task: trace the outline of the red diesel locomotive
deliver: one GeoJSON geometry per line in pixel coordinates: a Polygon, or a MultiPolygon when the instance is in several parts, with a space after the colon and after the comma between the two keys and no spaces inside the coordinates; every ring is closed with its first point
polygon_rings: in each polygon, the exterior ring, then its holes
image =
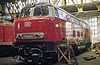
{"type": "Polygon", "coordinates": [[[85,29],[87,29],[86,27],[86,23],[85,23],[77,18],[73,16],[67,12],[62,9],[58,7],[53,6],[52,4],[46,3],[33,3],[35,4],[28,5],[22,9],[22,13],[21,11],[19,18],[15,20],[15,24],[16,38],[15,46],[18,50],[17,56],[18,55],[19,55],[21,60],[25,61],[26,62],[31,62],[38,63],[43,61],[52,60],[56,60],[57,58],[57,46],[62,43],[65,43],[65,41],[72,40],[72,39],[75,40],[80,40],[88,38],[88,30],[87,33],[85,29]]]}

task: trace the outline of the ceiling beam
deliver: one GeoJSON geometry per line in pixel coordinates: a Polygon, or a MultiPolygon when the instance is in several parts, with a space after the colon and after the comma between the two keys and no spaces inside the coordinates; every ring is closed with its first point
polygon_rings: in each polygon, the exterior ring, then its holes
{"type": "Polygon", "coordinates": [[[98,11],[100,11],[100,4],[98,4],[93,0],[91,0],[94,5],[98,8],[98,11]]]}
{"type": "Polygon", "coordinates": [[[81,4],[74,3],[76,2],[73,0],[71,0],[78,10],[79,14],[81,12],[83,12],[83,0],[81,0],[81,4]]]}
{"type": "Polygon", "coordinates": [[[55,5],[56,4],[58,0],[52,0],[53,4],[55,5]]]}
{"type": "Polygon", "coordinates": [[[66,4],[66,0],[62,0],[62,6],[64,6],[65,7],[67,3],[66,4]]]}

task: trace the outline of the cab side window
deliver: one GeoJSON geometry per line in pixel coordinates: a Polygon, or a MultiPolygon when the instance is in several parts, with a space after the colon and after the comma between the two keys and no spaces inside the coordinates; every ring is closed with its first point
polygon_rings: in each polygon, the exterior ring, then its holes
{"type": "Polygon", "coordinates": [[[49,16],[55,16],[54,9],[54,7],[50,6],[48,6],[49,12],[49,16]]]}
{"type": "Polygon", "coordinates": [[[63,12],[62,11],[58,9],[59,17],[59,18],[63,19],[63,12]]]}
{"type": "Polygon", "coordinates": [[[63,10],[59,9],[57,9],[59,14],[59,18],[66,20],[67,20],[67,15],[69,14],[66,14],[63,10]]]}
{"type": "Polygon", "coordinates": [[[54,13],[55,11],[55,16],[58,17],[59,17],[58,11],[55,7],[54,9],[55,9],[54,13]]]}

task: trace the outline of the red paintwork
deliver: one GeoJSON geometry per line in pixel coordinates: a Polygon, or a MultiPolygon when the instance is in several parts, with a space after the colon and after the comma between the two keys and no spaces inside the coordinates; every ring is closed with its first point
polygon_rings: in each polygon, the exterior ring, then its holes
{"type": "Polygon", "coordinates": [[[0,23],[0,42],[3,42],[3,25],[4,24],[0,23]]]}
{"type": "Polygon", "coordinates": [[[14,24],[9,22],[2,22],[4,23],[0,23],[0,45],[13,45],[11,44],[15,42],[15,31],[14,24]]]}
{"type": "Polygon", "coordinates": [[[21,33],[26,33],[39,32],[43,32],[45,34],[45,38],[40,40],[15,40],[18,42],[33,42],[37,41],[38,43],[38,41],[53,42],[61,41],[65,39],[66,37],[65,22],[66,21],[55,17],[45,16],[39,16],[37,17],[27,17],[16,20],[15,24],[16,30],[16,34],[21,33]],[[31,22],[31,26],[29,27],[25,27],[24,24],[26,21],[30,21],[31,22]],[[22,24],[21,25],[21,27],[22,28],[18,29],[18,23],[22,24]],[[58,25],[58,27],[55,26],[58,25]]]}

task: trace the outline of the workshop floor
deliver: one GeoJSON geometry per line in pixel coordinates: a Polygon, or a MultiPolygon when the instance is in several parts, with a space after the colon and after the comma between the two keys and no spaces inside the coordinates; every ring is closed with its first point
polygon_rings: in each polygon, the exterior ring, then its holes
{"type": "MultiPolygon", "coordinates": [[[[84,53],[83,53],[78,56],[77,57],[78,65],[100,65],[100,58],[98,54],[96,54],[92,51],[88,51],[84,53]],[[90,56],[95,56],[96,58],[88,61],[83,58],[84,57],[89,57],[90,56]]],[[[18,62],[14,59],[13,59],[10,57],[5,57],[3,58],[4,57],[0,58],[0,65],[26,65],[26,64],[18,62]]],[[[74,64],[70,64],[62,63],[58,63],[54,65],[76,65],[74,64]]],[[[29,65],[29,64],[28,63],[28,65],[29,65]]]]}

